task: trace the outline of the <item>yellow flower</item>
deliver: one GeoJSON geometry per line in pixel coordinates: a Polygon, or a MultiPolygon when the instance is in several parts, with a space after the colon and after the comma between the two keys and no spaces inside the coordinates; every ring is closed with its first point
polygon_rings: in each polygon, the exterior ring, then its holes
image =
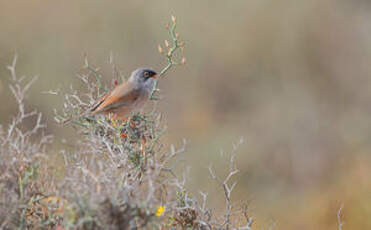
{"type": "Polygon", "coordinates": [[[159,206],[157,210],[156,215],[158,217],[162,216],[166,210],[166,207],[164,206],[159,206]]]}

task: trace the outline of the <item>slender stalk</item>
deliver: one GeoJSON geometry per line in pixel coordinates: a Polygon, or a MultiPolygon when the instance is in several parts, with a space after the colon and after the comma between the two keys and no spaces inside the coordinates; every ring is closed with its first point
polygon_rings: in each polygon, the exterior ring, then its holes
{"type": "MultiPolygon", "coordinates": [[[[168,48],[168,50],[166,54],[167,64],[159,73],[159,77],[164,77],[167,72],[173,67],[180,64],[175,61],[175,56],[176,52],[180,47],[180,42],[176,32],[176,25],[177,27],[176,21],[173,20],[173,22],[171,28],[169,28],[169,32],[172,42],[172,47],[168,48]]],[[[150,99],[153,100],[158,100],[158,99],[155,95],[155,93],[159,91],[158,86],[158,81],[156,81],[153,88],[150,99]]]]}

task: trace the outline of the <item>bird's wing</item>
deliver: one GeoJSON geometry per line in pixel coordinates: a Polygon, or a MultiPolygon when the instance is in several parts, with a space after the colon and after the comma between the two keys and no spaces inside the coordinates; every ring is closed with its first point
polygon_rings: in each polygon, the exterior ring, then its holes
{"type": "Polygon", "coordinates": [[[92,115],[102,112],[108,112],[112,110],[116,109],[122,106],[130,106],[138,99],[140,95],[140,91],[134,88],[132,84],[128,83],[125,83],[117,87],[110,93],[104,97],[90,110],[92,115]]]}

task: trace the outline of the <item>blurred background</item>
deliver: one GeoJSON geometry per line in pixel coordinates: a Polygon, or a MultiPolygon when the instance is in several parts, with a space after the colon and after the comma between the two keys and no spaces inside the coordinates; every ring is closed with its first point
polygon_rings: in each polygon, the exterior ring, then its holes
{"type": "Polygon", "coordinates": [[[62,107],[63,98],[41,93],[45,91],[59,89],[66,91],[71,84],[78,88],[82,86],[75,76],[82,68],[84,51],[89,54],[90,65],[99,66],[108,84],[114,77],[108,61],[111,52],[117,66],[125,77],[138,66],[149,66],[159,70],[167,63],[157,50],[157,45],[168,38],[165,27],[172,14],[177,15],[178,31],[186,44],[185,53],[187,65],[171,71],[160,83],[163,99],[159,104],[159,109],[167,119],[169,129],[166,141],[180,147],[183,137],[190,142],[184,163],[191,166],[189,186],[197,197],[199,189],[209,193],[209,205],[222,211],[224,205],[222,191],[210,178],[207,168],[211,162],[220,176],[226,174],[228,157],[234,143],[242,136],[245,141],[238,151],[238,166],[241,171],[235,178],[238,182],[233,198],[237,202],[243,200],[249,201],[251,214],[256,218],[255,229],[266,229],[275,223],[276,229],[337,229],[337,210],[344,204],[344,229],[371,229],[371,155],[371,41],[371,1],[313,0],[309,1],[277,0],[259,0],[147,1],[141,0],[125,1],[99,0],[63,1],[50,0],[14,1],[0,0],[0,124],[9,122],[16,109],[8,89],[9,75],[6,65],[10,64],[15,53],[19,55],[17,71],[21,75],[38,75],[39,79],[29,93],[28,106],[37,108],[45,114],[51,132],[56,136],[55,145],[57,151],[62,138],[72,135],[74,129],[57,127],[53,120],[53,109],[62,107]]]}

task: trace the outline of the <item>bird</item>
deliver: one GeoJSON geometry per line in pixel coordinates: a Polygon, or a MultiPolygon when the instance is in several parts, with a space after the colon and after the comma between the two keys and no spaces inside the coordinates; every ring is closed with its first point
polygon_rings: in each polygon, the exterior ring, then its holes
{"type": "MultiPolygon", "coordinates": [[[[106,95],[85,112],[78,116],[80,117],[89,116],[94,116],[100,114],[104,114],[106,115],[111,114],[113,115],[112,119],[125,121],[133,113],[141,109],[146,103],[150,99],[155,82],[158,77],[157,73],[153,70],[149,68],[138,68],[137,70],[133,71],[130,77],[126,82],[122,83],[106,95]]],[[[64,122],[65,123],[72,119],[70,119],[64,122]]]]}

